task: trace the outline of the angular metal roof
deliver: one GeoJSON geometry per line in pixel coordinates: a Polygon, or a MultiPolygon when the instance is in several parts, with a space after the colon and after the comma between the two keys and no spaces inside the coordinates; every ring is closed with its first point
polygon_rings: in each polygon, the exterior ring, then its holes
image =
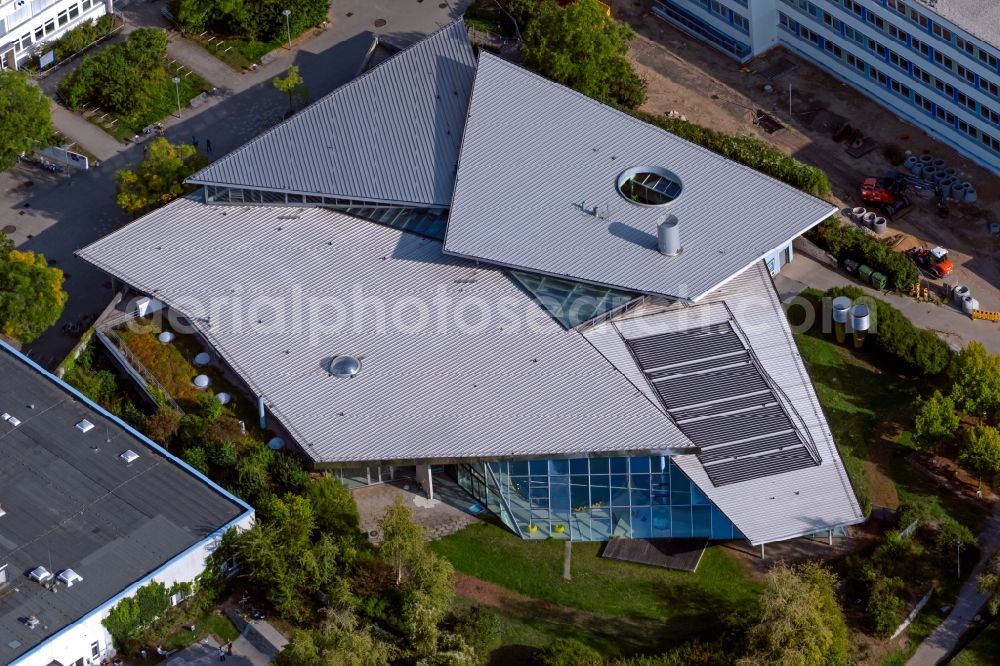
{"type": "Polygon", "coordinates": [[[81,257],[187,315],[220,355],[233,367],[312,458],[323,463],[636,452],[687,447],[691,444],[655,403],[603,358],[578,332],[560,327],[502,271],[443,255],[439,242],[328,210],[205,205],[193,196],[164,207],[78,252],[81,257]],[[344,353],[361,359],[361,372],[353,379],[330,377],[329,359],[344,353]]]}
{"type": "Polygon", "coordinates": [[[484,52],[477,68],[444,247],[446,253],[564,278],[642,293],[696,300],[837,210],[829,204],[592,99],[484,52]],[[617,190],[616,181],[628,169],[643,166],[663,168],[679,177],[683,189],[674,201],[662,206],[641,206],[626,198],[617,190]],[[670,258],[657,252],[657,218],[665,213],[677,216],[683,252],[670,258]]]}
{"type": "MultiPolygon", "coordinates": [[[[662,375],[644,374],[629,346],[634,341],[695,330],[736,331],[741,345],[707,345],[688,359],[694,372],[712,373],[713,364],[728,356],[736,364],[751,361],[768,377],[770,397],[763,407],[768,411],[729,426],[746,441],[731,442],[732,435],[718,435],[718,446],[706,445],[698,455],[676,455],[675,462],[752,543],[759,544],[806,535],[840,526],[863,522],[864,518],[765,265],[759,261],[696,306],[676,304],[658,312],[647,312],[645,306],[587,330],[584,334],[597,349],[650,397],[657,397],[657,376],[670,377],[670,367],[664,368],[662,375]],[[755,450],[759,427],[773,425],[779,403],[795,427],[770,440],[764,450],[755,450]],[[784,448],[798,457],[774,466],[774,451],[784,448]],[[809,456],[803,442],[816,449],[820,462],[809,456]],[[713,468],[720,464],[728,466],[713,480],[713,468]],[[746,361],[740,348],[749,349],[746,361]]],[[[724,386],[711,396],[697,395],[698,385],[690,383],[690,400],[699,401],[696,409],[680,408],[669,412],[697,445],[704,434],[691,429],[692,420],[707,416],[729,394],[724,386]]],[[[762,387],[759,392],[750,391],[743,403],[734,406],[733,412],[747,414],[762,411],[752,398],[766,391],[762,387]]],[[[667,357],[676,356],[669,343],[660,350],[667,357]]],[[[676,394],[684,396],[684,385],[675,385],[676,394]]]]}
{"type": "Polygon", "coordinates": [[[314,103],[297,114],[192,176],[188,182],[315,195],[322,195],[414,206],[446,207],[451,199],[458,153],[476,62],[464,23],[458,21],[448,25],[314,103]]]}

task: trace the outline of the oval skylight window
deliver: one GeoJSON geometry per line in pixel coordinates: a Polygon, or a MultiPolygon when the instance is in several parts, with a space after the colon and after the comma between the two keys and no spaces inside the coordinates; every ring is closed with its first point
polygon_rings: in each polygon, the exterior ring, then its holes
{"type": "Polygon", "coordinates": [[[617,189],[622,196],[634,204],[645,206],[662,206],[674,200],[680,195],[682,188],[680,179],[670,171],[664,168],[655,166],[640,166],[628,169],[620,175],[617,181],[617,189]]]}
{"type": "Polygon", "coordinates": [[[361,363],[359,359],[353,356],[346,355],[342,355],[334,358],[331,363],[330,368],[330,374],[338,378],[354,378],[360,371],[361,367],[361,363]]]}

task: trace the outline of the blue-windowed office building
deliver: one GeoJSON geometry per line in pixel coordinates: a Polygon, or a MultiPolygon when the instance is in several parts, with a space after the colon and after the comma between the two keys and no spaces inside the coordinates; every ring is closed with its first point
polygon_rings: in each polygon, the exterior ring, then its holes
{"type": "Polygon", "coordinates": [[[1000,173],[1000,3],[969,0],[654,0],[653,13],[743,62],[780,43],[991,170],[1000,173]]]}
{"type": "Polygon", "coordinates": [[[757,545],[838,528],[864,520],[771,281],[796,237],[835,211],[832,206],[489,54],[474,56],[463,23],[454,23],[417,43],[191,177],[202,188],[79,251],[80,256],[184,318],[262,406],[262,417],[315,464],[353,483],[378,483],[413,475],[432,495],[432,469],[443,469],[521,537],[602,540],[618,537],[745,539],[757,545]]]}

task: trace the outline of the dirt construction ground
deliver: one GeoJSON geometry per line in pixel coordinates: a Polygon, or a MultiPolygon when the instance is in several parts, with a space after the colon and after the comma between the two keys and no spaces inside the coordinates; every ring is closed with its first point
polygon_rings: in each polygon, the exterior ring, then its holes
{"type": "Polygon", "coordinates": [[[779,46],[744,66],[648,13],[648,2],[614,2],[614,16],[629,23],[637,34],[630,52],[637,73],[648,81],[648,99],[643,109],[653,113],[678,112],[693,122],[729,133],[750,133],[808,164],[822,168],[831,177],[833,202],[845,208],[861,205],[859,190],[864,177],[879,175],[892,168],[883,153],[883,147],[893,144],[916,155],[930,154],[956,169],[963,180],[972,182],[979,194],[975,204],[949,203],[947,217],[940,216],[933,198],[910,192],[914,207],[901,219],[890,222],[888,235],[905,234],[897,249],[918,245],[947,247],[957,270],[947,281],[968,286],[982,309],[1000,311],[1000,237],[990,234],[990,222],[1000,222],[1000,179],[871,100],[779,46]],[[831,137],[843,119],[879,144],[862,158],[853,158],[831,137]],[[787,126],[771,135],[752,123],[754,109],[762,109],[787,126]],[[796,66],[792,70],[769,79],[766,70],[784,61],[796,66]],[[792,87],[792,111],[789,115],[789,82],[792,87]],[[775,92],[764,91],[769,83],[775,92]]]}

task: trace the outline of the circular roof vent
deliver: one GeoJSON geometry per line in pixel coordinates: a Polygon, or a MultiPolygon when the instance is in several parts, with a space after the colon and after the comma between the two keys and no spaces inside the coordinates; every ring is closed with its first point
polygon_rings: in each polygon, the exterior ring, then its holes
{"type": "Polygon", "coordinates": [[[634,204],[642,206],[660,206],[670,203],[680,195],[682,188],[681,180],[672,172],[662,167],[654,166],[638,166],[626,170],[618,177],[616,185],[619,192],[622,196],[634,204]]]}
{"type": "Polygon", "coordinates": [[[361,369],[361,363],[359,359],[353,356],[345,355],[335,356],[330,365],[330,374],[338,378],[348,379],[357,376],[361,369]]]}

